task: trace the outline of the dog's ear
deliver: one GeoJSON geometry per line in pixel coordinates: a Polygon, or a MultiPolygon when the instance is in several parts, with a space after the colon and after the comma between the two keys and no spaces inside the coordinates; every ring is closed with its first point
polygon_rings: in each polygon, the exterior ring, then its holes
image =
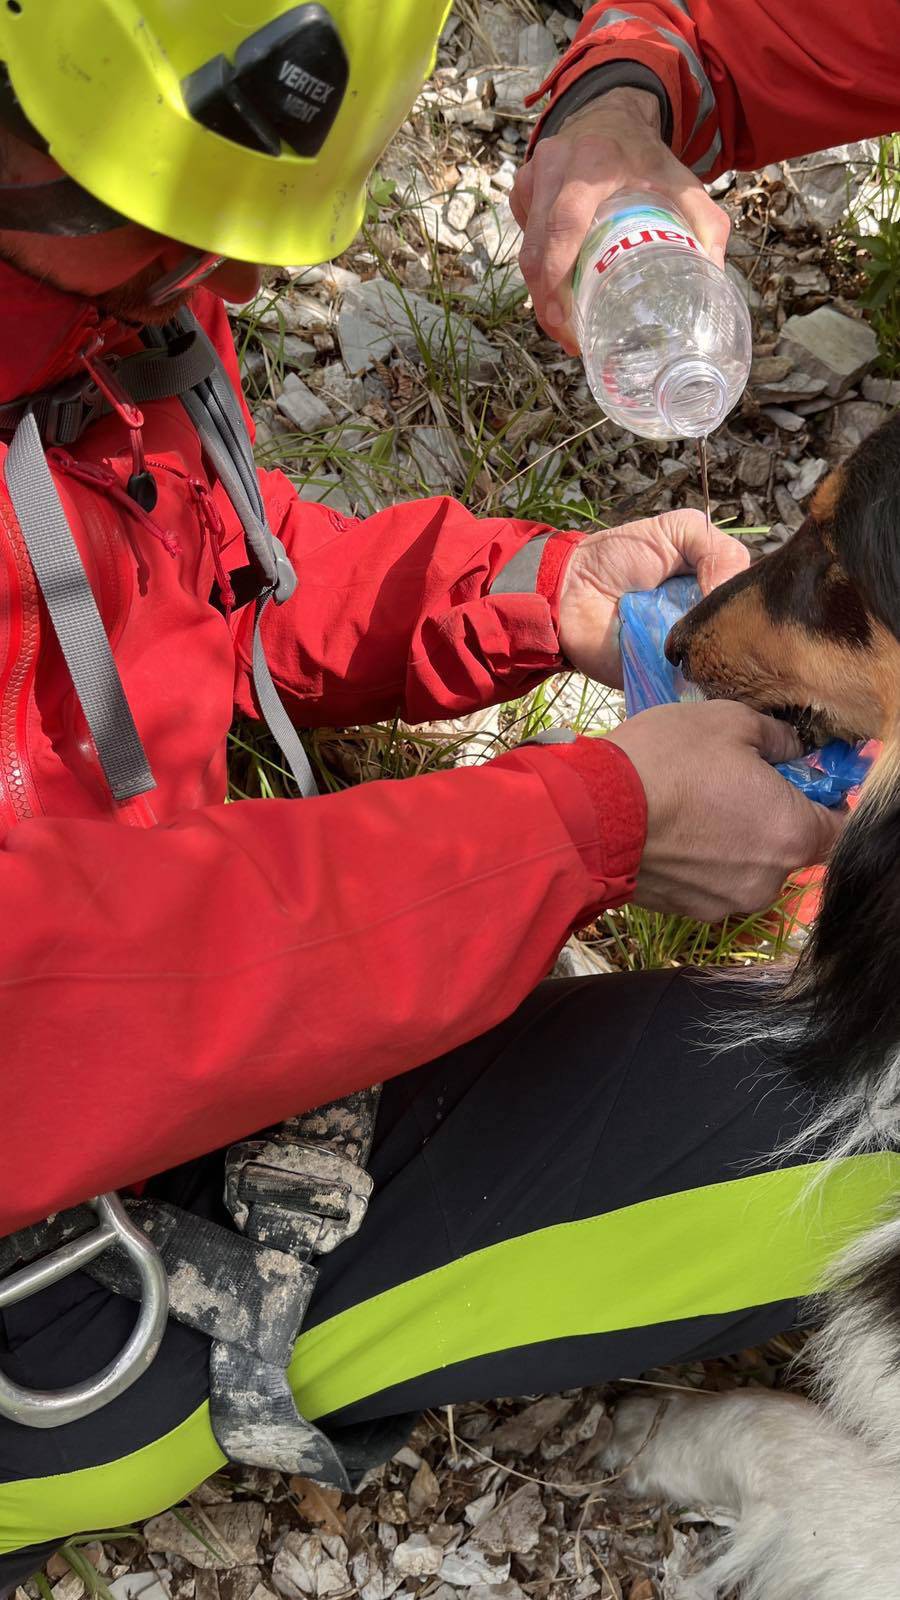
{"type": "Polygon", "coordinates": [[[865,439],[844,466],[828,476],[815,495],[810,510],[838,564],[864,601],[868,610],[900,640],[900,412],[865,439]]]}
{"type": "Polygon", "coordinates": [[[826,476],[815,492],[810,502],[809,513],[820,526],[829,524],[833,519],[844,482],[845,474],[843,467],[838,467],[826,476]]]}

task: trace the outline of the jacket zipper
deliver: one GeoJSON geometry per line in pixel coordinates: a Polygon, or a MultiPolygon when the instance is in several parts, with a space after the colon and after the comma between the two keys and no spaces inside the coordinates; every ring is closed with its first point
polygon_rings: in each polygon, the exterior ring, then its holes
{"type": "MultiPolygon", "coordinates": [[[[42,810],[31,771],[28,748],[28,728],[40,643],[40,604],[37,584],[18,523],[4,492],[0,496],[0,523],[2,527],[7,583],[5,650],[0,671],[0,811],[10,824],[29,819],[42,810]]],[[[86,324],[78,329],[78,344],[95,332],[97,319],[93,313],[86,324]]]]}
{"type": "Polygon", "coordinates": [[[0,677],[0,804],[11,822],[20,822],[33,816],[40,808],[30,769],[27,727],[39,647],[40,613],[37,586],[21,533],[5,498],[0,497],[0,519],[4,531],[8,590],[6,649],[0,677]]]}
{"type": "MultiPolygon", "coordinates": [[[[28,729],[40,643],[41,609],[38,587],[19,526],[8,500],[0,493],[0,524],[4,533],[8,598],[6,628],[0,627],[0,650],[5,640],[6,650],[0,665],[0,822],[4,813],[10,822],[21,822],[42,811],[29,761],[28,729]]],[[[100,585],[110,591],[111,617],[120,615],[122,592],[119,551],[103,511],[86,521],[94,523],[93,555],[97,563],[100,585]]],[[[142,795],[119,805],[110,798],[110,805],[120,823],[143,828],[158,824],[151,796],[142,795]]],[[[79,345],[84,345],[86,331],[92,355],[103,349],[105,325],[80,330],[79,345]]],[[[75,702],[76,720],[83,715],[75,702]]],[[[109,631],[115,635],[115,622],[109,631]]]]}

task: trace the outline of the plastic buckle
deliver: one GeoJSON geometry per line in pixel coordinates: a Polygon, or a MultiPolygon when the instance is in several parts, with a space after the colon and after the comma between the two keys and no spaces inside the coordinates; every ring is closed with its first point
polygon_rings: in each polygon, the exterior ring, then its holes
{"type": "Polygon", "coordinates": [[[275,572],[272,595],[277,606],[291,598],[296,589],[298,580],[296,572],[280,540],[272,535],[271,546],[275,572]]]}
{"type": "Polygon", "coordinates": [[[98,1227],[71,1239],[51,1253],[14,1271],[0,1282],[0,1309],[22,1302],[73,1273],[114,1245],[121,1246],[136,1268],[142,1285],[139,1314],[130,1336],[120,1352],[102,1370],[86,1381],[60,1390],[32,1390],[16,1384],[0,1372],[0,1415],[25,1426],[47,1429],[77,1420],[96,1412],[130,1387],[149,1368],[159,1349],[168,1316],[168,1284],[165,1268],[156,1247],[130,1220],[117,1194],[109,1193],[85,1202],[98,1217],[98,1227]]]}
{"type": "Polygon", "coordinates": [[[98,419],[103,407],[103,396],[91,377],[84,374],[70,380],[53,391],[49,396],[46,413],[41,430],[43,443],[47,446],[59,445],[64,446],[74,443],[91,423],[98,419]],[[81,410],[75,429],[70,426],[59,426],[66,410],[76,404],[80,404],[81,410]]]}

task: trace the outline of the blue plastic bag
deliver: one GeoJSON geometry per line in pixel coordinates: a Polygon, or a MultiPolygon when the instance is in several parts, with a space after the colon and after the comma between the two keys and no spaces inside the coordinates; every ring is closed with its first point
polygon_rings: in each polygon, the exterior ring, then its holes
{"type": "MultiPolygon", "coordinates": [[[[620,601],[620,642],[627,716],[655,705],[704,698],[664,656],[664,643],[670,629],[701,597],[700,587],[693,576],[675,577],[656,590],[626,594],[620,601]]],[[[778,766],[777,770],[810,798],[831,808],[840,805],[850,790],[860,786],[872,762],[861,746],[852,746],[842,741],[833,741],[821,749],[778,766]]]]}

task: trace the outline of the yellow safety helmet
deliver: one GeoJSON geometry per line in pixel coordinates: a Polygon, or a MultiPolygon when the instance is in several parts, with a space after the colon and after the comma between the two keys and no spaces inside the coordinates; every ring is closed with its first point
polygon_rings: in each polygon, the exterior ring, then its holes
{"type": "Polygon", "coordinates": [[[141,0],[0,0],[0,123],[51,155],[69,179],[29,186],[0,185],[0,227],[69,235],[102,232],[130,220],[206,253],[274,264],[309,264],[332,258],[346,248],[362,223],[367,177],[433,67],[436,43],[451,0],[141,0]]]}

